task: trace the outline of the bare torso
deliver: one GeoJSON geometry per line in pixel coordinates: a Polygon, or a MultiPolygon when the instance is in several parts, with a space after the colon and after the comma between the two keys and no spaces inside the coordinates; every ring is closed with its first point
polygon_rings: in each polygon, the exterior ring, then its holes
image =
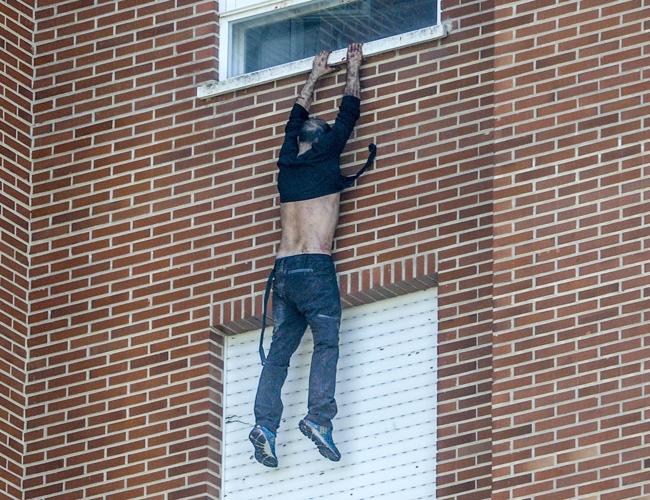
{"type": "Polygon", "coordinates": [[[312,199],[300,201],[281,203],[281,218],[282,234],[280,246],[276,258],[306,253],[320,253],[331,254],[333,238],[338,221],[340,198],[340,192],[330,194],[312,199]]]}

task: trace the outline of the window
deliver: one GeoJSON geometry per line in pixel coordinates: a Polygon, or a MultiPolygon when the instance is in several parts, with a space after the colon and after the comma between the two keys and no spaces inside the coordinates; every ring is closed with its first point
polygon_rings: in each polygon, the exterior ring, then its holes
{"type": "Polygon", "coordinates": [[[305,3],[292,8],[269,14],[261,14],[233,22],[230,31],[230,58],[228,66],[228,78],[309,57],[324,49],[345,49],[349,41],[372,41],[436,24],[437,13],[431,0],[356,0],[331,6],[329,1],[318,1],[305,3]]]}
{"type": "MultiPolygon", "coordinates": [[[[336,387],[337,414],[333,420],[334,440],[342,455],[341,462],[331,462],[321,456],[313,444],[300,433],[296,424],[307,413],[308,387],[313,341],[309,327],[292,358],[282,390],[283,414],[276,439],[277,469],[267,468],[255,461],[248,434],[255,422],[253,407],[261,369],[258,350],[260,330],[225,336],[225,349],[222,454],[222,500],[261,500],[271,498],[299,499],[314,498],[333,500],[432,499],[436,497],[437,333],[437,286],[368,304],[347,308],[342,313],[336,387]]],[[[268,352],[271,340],[267,336],[264,349],[268,352]]]]}
{"type": "Polygon", "coordinates": [[[344,60],[347,44],[352,41],[364,43],[364,55],[370,55],[395,48],[446,36],[446,31],[439,21],[439,2],[434,0],[224,0],[219,15],[220,25],[219,82],[211,82],[200,89],[199,97],[204,97],[306,71],[310,68],[313,56],[322,49],[333,50],[329,60],[331,65],[344,60]]]}

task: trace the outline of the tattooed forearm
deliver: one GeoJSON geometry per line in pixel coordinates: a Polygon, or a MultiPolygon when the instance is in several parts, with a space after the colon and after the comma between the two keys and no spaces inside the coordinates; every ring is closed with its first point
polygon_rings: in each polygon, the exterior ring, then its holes
{"type": "Polygon", "coordinates": [[[343,94],[351,95],[360,98],[360,67],[363,59],[362,44],[358,43],[352,43],[348,46],[347,57],[347,83],[343,94]]]}
{"type": "Polygon", "coordinates": [[[327,50],[321,50],[314,58],[312,66],[312,70],[296,101],[296,103],[300,105],[308,111],[312,102],[314,89],[317,81],[321,77],[334,72],[337,71],[337,68],[329,65],[328,60],[331,51],[327,50]]]}
{"type": "Polygon", "coordinates": [[[347,83],[344,92],[344,94],[355,96],[360,99],[360,86],[359,71],[359,67],[348,67],[347,72],[347,83]]]}
{"type": "Polygon", "coordinates": [[[319,77],[311,73],[308,78],[303,87],[298,98],[296,99],[296,103],[300,104],[304,108],[308,111],[312,102],[313,97],[313,93],[315,85],[319,77]]]}

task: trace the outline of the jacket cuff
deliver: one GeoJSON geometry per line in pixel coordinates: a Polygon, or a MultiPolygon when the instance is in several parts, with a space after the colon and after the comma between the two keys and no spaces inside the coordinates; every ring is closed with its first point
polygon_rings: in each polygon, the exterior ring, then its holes
{"type": "Polygon", "coordinates": [[[290,118],[298,118],[306,120],[309,116],[308,112],[304,107],[297,103],[294,103],[293,107],[290,114],[290,118]]]}
{"type": "Polygon", "coordinates": [[[351,111],[355,115],[360,115],[360,99],[354,95],[345,94],[342,98],[340,106],[339,105],[340,109],[345,109],[351,111]]]}
{"type": "Polygon", "coordinates": [[[348,101],[352,104],[360,105],[360,98],[350,94],[344,94],[342,98],[342,102],[347,100],[348,101]]]}

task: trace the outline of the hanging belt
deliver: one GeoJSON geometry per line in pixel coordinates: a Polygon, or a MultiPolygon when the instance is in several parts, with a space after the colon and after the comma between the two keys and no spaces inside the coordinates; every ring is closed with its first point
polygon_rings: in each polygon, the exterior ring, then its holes
{"type": "Polygon", "coordinates": [[[362,173],[371,165],[375,158],[377,150],[376,144],[372,143],[368,147],[370,153],[368,159],[364,165],[355,175],[351,176],[345,176],[341,175],[341,182],[344,188],[351,186],[362,173]]]}
{"type": "Polygon", "coordinates": [[[271,288],[275,273],[275,266],[271,271],[267,280],[265,292],[263,302],[262,325],[259,347],[259,351],[262,365],[264,366],[265,362],[265,357],[263,345],[263,338],[266,325],[267,306],[269,294],[271,288]]]}

